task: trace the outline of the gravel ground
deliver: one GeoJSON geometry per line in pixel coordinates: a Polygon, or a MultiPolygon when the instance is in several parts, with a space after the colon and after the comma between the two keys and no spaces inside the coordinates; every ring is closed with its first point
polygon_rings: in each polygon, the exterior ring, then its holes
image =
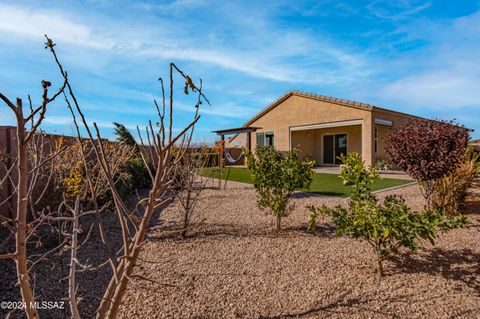
{"type": "MultiPolygon", "coordinates": [[[[209,189],[203,192],[198,205],[193,227],[187,239],[178,238],[179,217],[178,206],[174,203],[164,212],[145,244],[136,273],[153,281],[135,278],[129,286],[118,318],[377,318],[480,318],[480,215],[477,208],[469,217],[472,223],[469,228],[457,230],[441,235],[435,247],[425,244],[426,249],[411,257],[398,258],[385,264],[386,277],[377,283],[372,270],[374,259],[369,247],[363,243],[346,238],[336,238],[327,220],[321,221],[316,234],[306,233],[307,204],[334,206],[347,203],[346,199],[299,193],[295,194],[296,211],[282,221],[283,231],[278,235],[274,230],[274,218],[257,209],[255,192],[251,185],[229,182],[226,190],[209,189]]],[[[35,293],[39,301],[60,301],[68,293],[57,283],[67,276],[68,254],[56,254],[47,261],[35,267],[35,293]]],[[[111,275],[110,269],[105,267],[97,271],[78,274],[81,318],[92,318],[111,275]]],[[[15,284],[15,270],[13,261],[0,261],[0,301],[20,301],[19,291],[15,284]]],[[[95,231],[90,241],[82,248],[79,258],[84,263],[98,264],[106,260],[95,231]]],[[[423,203],[416,185],[378,193],[379,197],[394,193],[404,196],[411,207],[421,210],[423,203]]],[[[103,217],[110,243],[119,243],[119,228],[112,213],[105,213],[103,217]]],[[[40,312],[42,318],[70,318],[68,306],[63,310],[45,310],[40,312]]],[[[57,245],[53,239],[38,249],[38,253],[57,245]]],[[[23,312],[11,312],[9,318],[24,318],[23,312]]],[[[84,229],[88,230],[93,220],[84,219],[84,229]]],[[[9,314],[0,308],[0,319],[9,314]]]]}
{"type": "MultiPolygon", "coordinates": [[[[70,252],[61,252],[57,251],[34,267],[31,274],[36,298],[38,302],[50,301],[55,302],[63,302],[68,294],[66,283],[64,279],[68,276],[70,252]]],[[[80,299],[79,309],[84,318],[94,318],[96,310],[112,274],[110,267],[106,266],[95,271],[89,271],[78,273],[77,278],[79,286],[77,295],[80,299]]],[[[18,302],[22,300],[18,287],[15,286],[16,281],[15,263],[11,260],[0,260],[0,303],[4,301],[10,301],[18,302]]],[[[102,264],[106,259],[106,255],[98,237],[97,231],[93,230],[89,240],[80,248],[78,258],[81,263],[96,266],[102,264]]],[[[105,226],[108,241],[113,251],[117,251],[121,242],[120,229],[113,213],[102,213],[102,219],[105,226]]],[[[51,319],[70,318],[69,306],[66,302],[63,309],[39,310],[40,317],[51,319]]],[[[42,242],[42,246],[37,248],[29,247],[30,253],[39,256],[58,245],[57,237],[50,234],[42,242]]],[[[82,228],[84,232],[79,237],[79,241],[82,242],[95,219],[92,215],[82,218],[82,228]]],[[[23,311],[8,311],[0,306],[0,318],[25,318],[23,311]]],[[[0,237],[6,233],[0,233],[0,237]]]]}
{"type": "MultiPolygon", "coordinates": [[[[295,194],[296,210],[282,222],[283,231],[278,235],[274,230],[274,218],[257,209],[255,192],[249,185],[229,182],[226,190],[205,190],[198,204],[194,227],[188,239],[179,239],[176,231],[179,225],[178,205],[172,204],[162,215],[157,229],[152,232],[143,249],[137,274],[153,280],[135,279],[135,284],[130,284],[118,318],[437,318],[480,318],[480,213],[470,214],[471,226],[440,235],[435,248],[425,243],[425,249],[410,257],[403,256],[385,263],[386,276],[378,282],[372,271],[374,256],[365,243],[347,238],[336,238],[326,220],[322,222],[316,234],[308,234],[305,229],[308,212],[305,208],[306,204],[327,205],[346,204],[345,199],[306,194],[295,194]]],[[[377,194],[381,197],[392,193],[403,195],[412,208],[421,210],[423,203],[417,186],[409,186],[377,194]]]]}

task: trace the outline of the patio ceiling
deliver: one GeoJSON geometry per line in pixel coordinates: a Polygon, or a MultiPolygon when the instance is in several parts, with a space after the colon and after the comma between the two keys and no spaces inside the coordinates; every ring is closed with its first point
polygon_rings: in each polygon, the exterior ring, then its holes
{"type": "Polygon", "coordinates": [[[362,124],[362,120],[358,119],[360,120],[352,120],[336,122],[324,123],[308,125],[296,126],[290,128],[291,131],[296,131],[309,130],[316,129],[329,128],[347,126],[357,125],[361,125],[362,124]]]}
{"type": "Polygon", "coordinates": [[[241,127],[239,128],[233,128],[221,130],[212,131],[212,132],[217,134],[218,135],[225,135],[234,134],[247,133],[254,132],[258,129],[262,129],[258,127],[241,127]]]}

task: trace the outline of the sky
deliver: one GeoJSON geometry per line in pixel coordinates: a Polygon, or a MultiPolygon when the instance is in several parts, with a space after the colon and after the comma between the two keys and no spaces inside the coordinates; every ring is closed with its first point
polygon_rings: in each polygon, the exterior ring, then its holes
{"type": "MultiPolygon", "coordinates": [[[[88,120],[97,123],[104,137],[113,138],[112,122],[120,122],[131,130],[145,126],[149,119],[157,122],[153,99],[162,97],[158,77],[168,79],[170,62],[174,62],[195,81],[203,80],[203,91],[212,105],[203,104],[195,138],[199,143],[215,141],[212,130],[237,127],[289,90],[299,90],[358,101],[429,118],[454,119],[475,131],[471,137],[480,139],[480,0],[399,0],[233,1],[178,0],[172,1],[50,0],[46,1],[0,0],[0,92],[13,100],[17,97],[25,99],[29,93],[35,105],[41,102],[41,80],[50,80],[55,88],[62,83],[51,55],[44,47],[44,34],[48,34],[57,44],[56,48],[88,120]]],[[[48,133],[73,134],[72,122],[62,99],[49,106],[43,127],[48,133]]],[[[194,115],[195,97],[183,95],[181,78],[175,76],[174,130],[180,130],[194,115]]],[[[0,125],[14,125],[14,118],[5,105],[0,104],[0,125]]]]}

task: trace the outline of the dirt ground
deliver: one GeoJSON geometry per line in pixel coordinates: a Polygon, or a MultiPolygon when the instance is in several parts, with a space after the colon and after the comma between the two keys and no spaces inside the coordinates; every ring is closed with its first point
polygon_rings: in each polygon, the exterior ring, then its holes
{"type": "MultiPolygon", "coordinates": [[[[325,219],[314,235],[306,232],[307,213],[306,204],[327,205],[345,204],[345,199],[298,193],[295,198],[296,210],[283,221],[283,231],[278,234],[274,231],[274,218],[257,209],[255,191],[246,185],[230,182],[226,190],[206,190],[197,208],[195,227],[191,229],[189,238],[181,239],[176,232],[179,224],[178,206],[172,205],[162,214],[157,227],[151,234],[143,249],[134,284],[129,285],[120,313],[120,318],[437,318],[480,318],[480,213],[468,214],[471,224],[468,228],[455,230],[440,235],[435,246],[425,243],[423,249],[411,257],[401,256],[385,264],[386,277],[377,282],[372,271],[374,257],[369,247],[363,242],[334,236],[334,232],[325,219]]],[[[381,193],[379,197],[392,193],[403,195],[413,209],[422,209],[423,201],[416,185],[381,193]]]]}

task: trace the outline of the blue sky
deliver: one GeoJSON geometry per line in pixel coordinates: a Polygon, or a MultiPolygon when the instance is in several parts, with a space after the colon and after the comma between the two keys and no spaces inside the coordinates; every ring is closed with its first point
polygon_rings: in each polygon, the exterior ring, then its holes
{"type": "MultiPolygon", "coordinates": [[[[112,137],[112,121],[124,123],[130,129],[143,125],[155,116],[152,99],[161,96],[157,78],[168,75],[168,64],[173,61],[195,79],[201,77],[212,106],[204,106],[195,137],[198,142],[212,142],[215,137],[210,130],[240,126],[249,118],[288,90],[300,90],[359,101],[431,118],[455,119],[476,131],[472,137],[480,138],[480,1],[473,0],[437,1],[404,0],[336,1],[332,0],[302,1],[217,1],[191,0],[163,1],[117,1],[101,0],[79,1],[17,1],[0,1],[0,91],[11,98],[26,97],[29,92],[38,104],[40,97],[40,80],[47,79],[58,85],[60,81],[50,54],[43,48],[44,32],[53,38],[88,119],[97,122],[105,136],[112,137]]],[[[63,103],[59,101],[49,108],[44,127],[49,132],[70,134],[72,130],[70,119],[63,103]]],[[[179,128],[192,117],[194,101],[179,95],[176,105],[174,127],[179,128]]],[[[0,115],[0,125],[13,124],[13,118],[4,105],[0,115]]]]}

